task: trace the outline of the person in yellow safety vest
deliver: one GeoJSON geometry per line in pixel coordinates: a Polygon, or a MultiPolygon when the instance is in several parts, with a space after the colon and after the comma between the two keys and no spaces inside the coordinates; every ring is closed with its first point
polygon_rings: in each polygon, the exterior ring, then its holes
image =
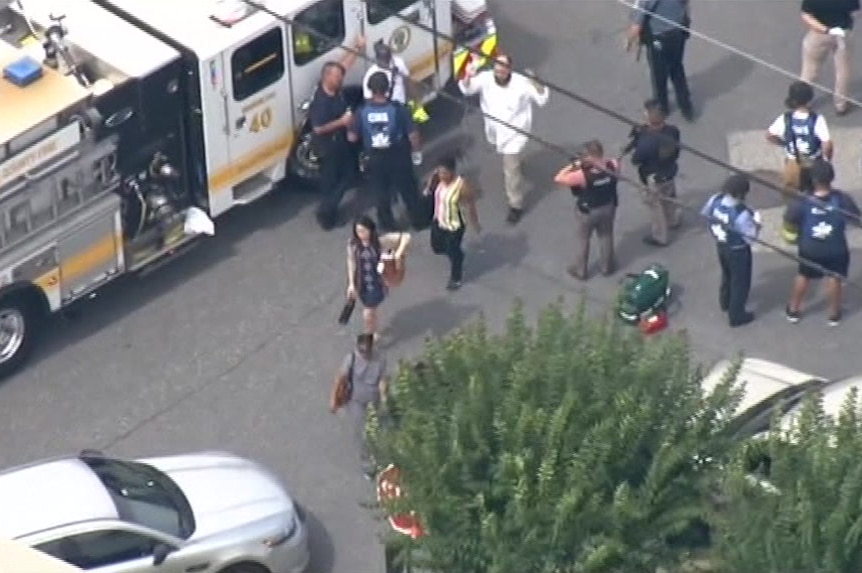
{"type": "Polygon", "coordinates": [[[367,82],[375,72],[384,72],[389,80],[390,89],[389,98],[393,101],[406,105],[411,112],[413,121],[418,124],[426,123],[430,118],[428,113],[419,101],[419,95],[414,85],[410,80],[410,71],[403,59],[393,54],[391,48],[381,40],[374,44],[375,63],[368,68],[362,83],[364,99],[370,99],[371,93],[367,82]]]}

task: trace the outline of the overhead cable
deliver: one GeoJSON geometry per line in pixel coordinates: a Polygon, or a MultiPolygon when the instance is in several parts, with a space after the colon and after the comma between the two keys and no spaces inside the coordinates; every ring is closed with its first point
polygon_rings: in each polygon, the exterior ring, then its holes
{"type": "MultiPolygon", "coordinates": [[[[440,90],[439,95],[459,105],[475,109],[485,118],[500,124],[569,160],[576,154],[567,149],[517,127],[506,121],[485,112],[465,99],[453,95],[440,90]]],[[[825,268],[818,263],[758,237],[748,239],[753,243],[757,244],[788,259],[815,269],[827,276],[834,278],[862,292],[862,284],[857,284],[825,268]]],[[[280,14],[254,0],[241,0],[247,5],[320,40],[327,42],[335,46],[340,44],[342,40],[323,33],[313,27],[280,14]]],[[[729,225],[713,217],[703,215],[700,210],[672,197],[657,195],[657,199],[686,211],[692,211],[699,217],[713,225],[717,225],[726,230],[732,231],[729,225]]],[[[597,167],[598,170],[614,176],[619,180],[627,183],[644,193],[654,193],[639,181],[625,175],[597,167]]],[[[374,59],[362,51],[350,46],[341,45],[340,49],[352,54],[358,58],[373,63],[374,59]]],[[[603,107],[583,98],[600,111],[603,107]]],[[[736,172],[748,176],[744,171],[732,169],[736,172]]],[[[623,116],[619,116],[625,122],[629,123],[628,119],[623,116]]],[[[401,73],[394,69],[393,73],[397,76],[401,73]]],[[[583,96],[575,96],[580,101],[583,96]]],[[[408,76],[406,81],[412,81],[408,76]]]]}

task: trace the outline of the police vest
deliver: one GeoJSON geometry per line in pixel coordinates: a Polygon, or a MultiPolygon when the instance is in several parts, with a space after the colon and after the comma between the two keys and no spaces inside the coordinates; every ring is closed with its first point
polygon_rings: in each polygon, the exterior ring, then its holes
{"type": "Polygon", "coordinates": [[[617,203],[617,189],[618,179],[615,174],[614,166],[609,160],[603,167],[604,171],[598,171],[591,168],[584,169],[584,176],[585,184],[583,188],[572,187],[571,189],[574,195],[589,208],[596,208],[617,203]]]}
{"type": "Polygon", "coordinates": [[[816,135],[814,130],[818,117],[816,113],[809,113],[808,117],[804,118],[798,118],[794,117],[792,112],[787,112],[784,117],[785,119],[785,133],[784,137],[785,145],[785,150],[788,156],[803,158],[815,158],[821,155],[821,142],[816,135]]]}
{"type": "Polygon", "coordinates": [[[710,217],[715,221],[710,225],[710,230],[715,240],[719,246],[728,247],[732,249],[739,249],[749,246],[743,235],[735,227],[736,222],[741,215],[749,209],[741,203],[729,206],[722,203],[725,195],[720,194],[713,199],[710,211],[710,217]]]}
{"type": "Polygon", "coordinates": [[[846,248],[846,239],[845,235],[846,221],[841,209],[840,198],[837,193],[833,193],[824,201],[817,201],[814,197],[806,199],[805,209],[800,230],[801,242],[813,247],[833,248],[837,251],[846,248]]]}
{"type": "Polygon", "coordinates": [[[395,104],[391,102],[382,104],[370,103],[363,107],[361,118],[363,141],[366,148],[371,151],[382,151],[389,150],[401,140],[402,136],[400,130],[398,110],[395,104]]]}

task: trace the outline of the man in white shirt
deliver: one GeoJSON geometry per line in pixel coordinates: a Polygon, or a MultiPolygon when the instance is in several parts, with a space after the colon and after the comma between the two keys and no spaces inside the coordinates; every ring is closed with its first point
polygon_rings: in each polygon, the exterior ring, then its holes
{"type": "Polygon", "coordinates": [[[821,157],[831,162],[834,149],[829,130],[824,117],[813,112],[810,107],[815,94],[810,84],[798,80],[790,85],[785,104],[788,110],[775,119],[768,129],[766,137],[768,141],[782,147],[786,158],[783,179],[786,191],[790,194],[812,191],[808,169],[815,160],[821,157]]]}
{"type": "Polygon", "coordinates": [[[408,100],[407,96],[408,90],[407,83],[410,76],[409,69],[403,59],[392,54],[391,48],[381,40],[374,44],[375,62],[367,71],[362,82],[364,99],[371,99],[372,94],[367,82],[374,73],[381,71],[387,75],[391,91],[389,99],[407,106],[408,100]]]}
{"type": "Polygon", "coordinates": [[[521,169],[522,153],[532,126],[532,105],[545,106],[549,95],[546,88],[520,74],[512,72],[512,59],[506,55],[498,55],[493,70],[484,71],[477,74],[475,68],[469,68],[466,77],[458,83],[463,95],[480,94],[480,104],[485,120],[485,131],[487,140],[503,158],[504,183],[509,207],[507,222],[514,225],[522,218],[524,193],[521,169]]]}

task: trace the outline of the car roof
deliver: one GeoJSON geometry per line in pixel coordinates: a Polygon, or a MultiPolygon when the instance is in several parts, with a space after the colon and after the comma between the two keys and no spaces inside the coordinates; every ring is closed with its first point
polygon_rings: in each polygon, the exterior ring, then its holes
{"type": "MultiPolygon", "coordinates": [[[[737,384],[744,384],[744,394],[737,409],[737,413],[744,412],[789,388],[803,385],[820,378],[770,361],[753,358],[747,358],[743,360],[737,380],[737,384]]],[[[702,387],[706,393],[710,393],[718,386],[727,370],[732,366],[733,362],[729,360],[723,360],[715,365],[702,382],[702,387]]]]}
{"type": "Polygon", "coordinates": [[[9,469],[0,474],[0,537],[14,539],[57,527],[89,520],[118,518],[117,508],[104,485],[86,463],[76,458],[65,458],[9,469]]]}

